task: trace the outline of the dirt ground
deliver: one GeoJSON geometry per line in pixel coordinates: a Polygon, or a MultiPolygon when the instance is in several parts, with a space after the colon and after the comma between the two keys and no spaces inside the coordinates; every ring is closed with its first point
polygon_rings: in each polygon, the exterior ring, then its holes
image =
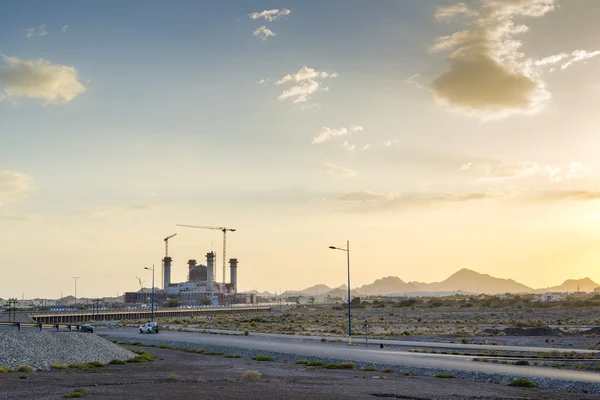
{"type": "Polygon", "coordinates": [[[523,399],[557,400],[562,399],[597,399],[594,395],[568,393],[536,389],[513,388],[493,383],[480,383],[455,379],[445,379],[430,377],[406,376],[396,373],[370,372],[355,370],[330,370],[277,362],[258,362],[246,358],[234,359],[154,348],[147,350],[156,356],[156,360],[148,363],[115,365],[83,371],[71,370],[28,373],[10,373],[0,374],[0,399],[61,399],[63,395],[79,388],[85,389],[85,399],[195,399],[207,398],[224,399],[367,399],[388,398],[421,400],[430,399],[478,399],[482,400],[523,399]],[[249,370],[255,370],[263,374],[258,382],[242,380],[242,374],[249,370]],[[18,378],[27,375],[26,379],[18,378]]]}

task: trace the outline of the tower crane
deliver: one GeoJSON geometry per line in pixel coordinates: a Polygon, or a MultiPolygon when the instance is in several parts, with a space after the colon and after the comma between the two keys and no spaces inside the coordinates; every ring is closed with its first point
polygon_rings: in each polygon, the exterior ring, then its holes
{"type": "Polygon", "coordinates": [[[192,225],[185,225],[177,224],[177,226],[183,227],[214,230],[219,230],[223,232],[223,258],[222,271],[223,285],[226,281],[225,273],[226,275],[226,234],[229,230],[229,232],[235,232],[236,229],[221,227],[198,226],[192,225]]]}
{"type": "Polygon", "coordinates": [[[141,278],[137,276],[136,277],[140,285],[140,290],[143,290],[143,282],[141,278]]]}
{"type": "MultiPolygon", "coordinates": [[[[175,233],[171,235],[165,238],[164,237],[165,247],[165,258],[168,257],[168,243],[169,239],[170,239],[177,235],[177,233],[175,233]]],[[[161,272],[161,282],[163,282],[163,286],[164,286],[164,258],[163,261],[161,272]]],[[[163,287],[163,290],[164,289],[166,290],[167,289],[163,287]]]]}

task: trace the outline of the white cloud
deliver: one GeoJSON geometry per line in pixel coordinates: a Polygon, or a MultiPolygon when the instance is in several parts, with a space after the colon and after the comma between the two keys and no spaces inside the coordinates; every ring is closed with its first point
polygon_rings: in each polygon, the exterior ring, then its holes
{"type": "Polygon", "coordinates": [[[355,132],[364,131],[364,128],[361,126],[352,126],[349,128],[341,127],[338,129],[334,129],[326,127],[322,127],[320,134],[313,138],[312,144],[319,144],[330,140],[335,137],[345,136],[355,132]]]}
{"type": "Polygon", "coordinates": [[[352,152],[356,150],[356,146],[355,144],[351,144],[347,141],[344,141],[344,144],[343,142],[342,147],[346,148],[347,150],[352,152]]]}
{"type": "Polygon", "coordinates": [[[32,189],[34,182],[32,178],[26,174],[9,171],[0,171],[0,207],[1,207],[26,197],[32,189]]]}
{"type": "Polygon", "coordinates": [[[475,201],[498,199],[510,195],[506,192],[494,192],[490,191],[480,192],[430,192],[408,193],[398,193],[394,192],[386,193],[379,193],[365,190],[361,191],[347,193],[335,199],[336,201],[345,203],[351,207],[346,211],[357,212],[390,211],[413,207],[428,206],[444,204],[457,204],[475,201]]]}
{"type": "Polygon", "coordinates": [[[27,28],[26,33],[26,37],[29,38],[36,36],[44,36],[48,34],[47,29],[46,31],[46,26],[45,24],[35,28],[27,28]]]}
{"type": "Polygon", "coordinates": [[[85,87],[79,82],[76,69],[71,66],[56,64],[43,60],[24,60],[14,57],[2,56],[4,63],[0,68],[0,85],[4,93],[0,98],[14,99],[20,97],[24,97],[43,100],[47,103],[55,104],[68,103],[85,91],[85,87]]]}
{"type": "Polygon", "coordinates": [[[417,80],[420,76],[420,74],[415,74],[402,81],[404,83],[408,85],[414,86],[420,89],[423,89],[423,87],[417,80]]]}
{"type": "Polygon", "coordinates": [[[467,29],[439,38],[431,50],[435,52],[446,50],[455,49],[448,58],[450,69],[433,81],[432,88],[436,100],[450,107],[484,119],[500,117],[515,113],[534,113],[540,110],[545,102],[550,96],[533,62],[525,57],[519,50],[522,44],[515,36],[527,32],[528,26],[516,24],[515,19],[525,17],[541,17],[555,8],[555,0],[482,0],[478,9],[472,10],[460,3],[442,12],[438,10],[439,19],[448,19],[461,14],[468,18],[467,29]]]}
{"type": "Polygon", "coordinates": [[[287,83],[296,83],[296,84],[283,91],[281,95],[277,98],[280,100],[284,100],[289,98],[293,99],[293,103],[303,103],[309,100],[313,93],[319,90],[324,90],[329,88],[322,88],[320,80],[330,78],[337,78],[337,73],[320,72],[308,67],[305,65],[300,70],[295,73],[286,75],[282,78],[276,81],[275,84],[280,85],[287,83]]]}
{"type": "Polygon", "coordinates": [[[446,7],[440,7],[436,10],[435,18],[440,21],[447,21],[459,15],[473,16],[473,11],[464,3],[459,3],[446,7]]]}
{"type": "MultiPolygon", "coordinates": [[[[368,143],[364,145],[358,151],[360,152],[368,150],[379,147],[390,147],[400,141],[396,139],[389,139],[372,143],[368,143]]],[[[351,144],[346,141],[341,146],[349,151],[356,151],[357,149],[356,144],[351,144]]]]}
{"type": "Polygon", "coordinates": [[[273,37],[277,35],[271,30],[265,26],[264,25],[256,29],[253,33],[253,35],[259,37],[263,40],[265,40],[269,38],[269,37],[273,37]]]}
{"type": "Polygon", "coordinates": [[[329,163],[327,163],[322,165],[322,169],[327,172],[334,175],[347,178],[355,177],[357,175],[356,172],[348,168],[329,163]]]}
{"type": "Polygon", "coordinates": [[[63,33],[66,33],[68,28],[68,25],[64,25],[61,30],[63,33]]]}
{"type": "Polygon", "coordinates": [[[262,79],[255,83],[257,84],[261,84],[265,85],[269,83],[270,81],[270,79],[266,78],[267,79],[262,79]]]}
{"type": "Polygon", "coordinates": [[[529,177],[541,177],[548,178],[550,182],[555,183],[570,179],[577,178],[580,173],[588,169],[582,163],[578,162],[572,162],[566,165],[558,165],[554,166],[548,165],[544,166],[531,162],[495,162],[489,161],[477,163],[469,162],[461,165],[459,171],[471,174],[479,179],[490,181],[517,179],[529,177]]]}
{"type": "Polygon", "coordinates": [[[563,70],[569,67],[578,62],[590,59],[600,55],[600,51],[596,51],[588,52],[584,50],[575,50],[571,55],[571,60],[570,60],[562,65],[561,68],[563,70]]]}
{"type": "Polygon", "coordinates": [[[287,16],[291,14],[291,10],[287,9],[280,10],[278,9],[272,9],[270,10],[265,10],[261,12],[254,12],[249,14],[249,17],[254,20],[263,19],[270,22],[280,19],[282,17],[287,16]]]}

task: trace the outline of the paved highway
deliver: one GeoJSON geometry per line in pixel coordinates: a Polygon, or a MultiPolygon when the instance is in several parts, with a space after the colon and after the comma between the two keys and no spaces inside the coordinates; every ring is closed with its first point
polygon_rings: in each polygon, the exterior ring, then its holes
{"type": "MultiPolygon", "coordinates": [[[[376,339],[369,338],[369,345],[376,345],[383,344],[387,346],[431,348],[436,349],[473,350],[477,350],[481,351],[486,350],[509,351],[532,352],[553,352],[600,353],[598,350],[594,350],[567,348],[552,348],[546,347],[524,346],[489,345],[448,343],[419,341],[398,340],[376,339]]],[[[252,333],[252,337],[257,337],[314,341],[321,341],[321,336],[286,335],[282,334],[259,333],[252,333]]],[[[216,330],[210,329],[205,331],[224,334],[237,335],[242,335],[241,331],[216,330]]],[[[361,344],[364,345],[365,341],[364,336],[353,336],[352,343],[357,345],[361,344]]],[[[335,336],[335,337],[328,336],[327,339],[331,341],[337,341],[348,342],[348,337],[335,336]]]]}
{"type": "Polygon", "coordinates": [[[356,346],[344,346],[284,337],[244,336],[212,335],[170,331],[163,331],[157,335],[146,334],[141,336],[135,327],[122,329],[109,329],[99,332],[102,336],[134,340],[142,337],[147,340],[191,343],[200,347],[210,345],[214,345],[300,355],[311,357],[321,357],[377,363],[459,370],[490,373],[499,373],[530,377],[540,377],[600,383],[600,374],[580,371],[561,370],[546,368],[492,364],[471,361],[472,357],[430,354],[410,353],[385,349],[372,349],[356,346]]]}

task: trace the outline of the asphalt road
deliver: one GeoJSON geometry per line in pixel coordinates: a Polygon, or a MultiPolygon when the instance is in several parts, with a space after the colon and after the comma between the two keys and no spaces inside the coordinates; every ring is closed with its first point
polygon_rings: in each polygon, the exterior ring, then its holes
{"type": "MultiPolygon", "coordinates": [[[[499,373],[531,377],[541,377],[577,381],[600,383],[600,374],[590,372],[552,369],[535,367],[492,364],[471,361],[472,357],[466,356],[459,356],[402,352],[389,349],[372,349],[356,346],[348,346],[278,337],[213,335],[170,331],[163,331],[159,334],[144,334],[143,339],[150,340],[177,342],[198,344],[198,346],[215,345],[301,355],[317,357],[335,358],[349,360],[421,367],[426,367],[492,373],[499,373]]],[[[141,337],[136,328],[125,328],[121,329],[108,329],[97,332],[106,338],[116,337],[134,340],[141,337]]],[[[497,349],[497,345],[492,348],[497,349]]]]}
{"type": "MultiPolygon", "coordinates": [[[[598,350],[579,349],[569,348],[554,348],[530,346],[483,345],[477,344],[448,343],[420,341],[373,339],[369,338],[369,345],[382,344],[388,346],[429,348],[436,349],[475,350],[521,351],[522,352],[555,352],[598,353],[598,350]]],[[[251,336],[256,337],[288,339],[311,341],[321,341],[321,336],[289,335],[265,333],[251,333],[251,336]]],[[[365,336],[353,336],[352,343],[365,345],[365,336]]],[[[327,339],[331,341],[336,341],[348,342],[348,337],[334,337],[328,336],[327,339]]],[[[212,332],[239,335],[240,331],[212,330],[208,330],[212,332]]]]}

